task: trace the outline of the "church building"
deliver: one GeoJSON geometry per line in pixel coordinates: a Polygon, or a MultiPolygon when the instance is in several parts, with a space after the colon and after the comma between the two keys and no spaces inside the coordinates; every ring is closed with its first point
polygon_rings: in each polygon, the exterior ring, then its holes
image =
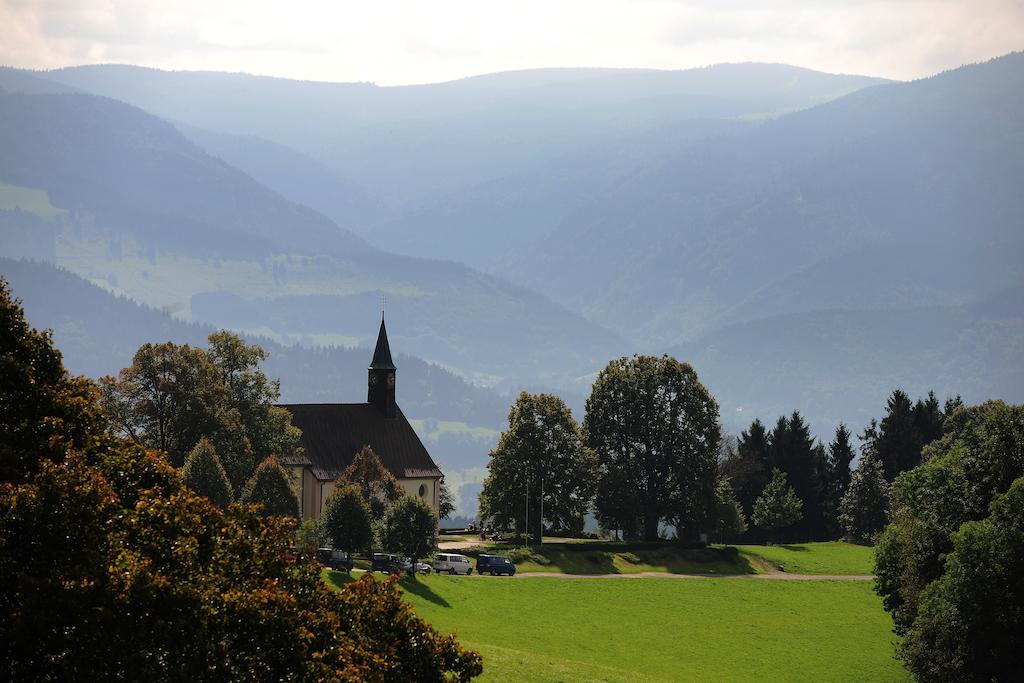
{"type": "Polygon", "coordinates": [[[292,423],[302,431],[301,445],[304,452],[298,457],[286,459],[281,463],[294,475],[303,519],[318,519],[326,500],[334,490],[338,478],[364,446],[369,446],[409,495],[421,497],[437,514],[442,474],[396,402],[396,368],[392,360],[383,317],[374,354],[368,369],[368,401],[364,403],[287,404],[280,406],[292,412],[292,423]]]}

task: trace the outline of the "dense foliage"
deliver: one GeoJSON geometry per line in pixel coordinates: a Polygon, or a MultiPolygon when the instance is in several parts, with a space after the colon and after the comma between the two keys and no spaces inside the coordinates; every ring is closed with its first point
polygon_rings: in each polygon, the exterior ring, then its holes
{"type": "Polygon", "coordinates": [[[172,464],[180,467],[189,451],[204,437],[213,443],[234,491],[240,492],[261,462],[271,456],[284,457],[293,454],[299,446],[300,432],[292,425],[289,411],[274,405],[280,394],[278,382],[269,380],[259,368],[267,353],[259,347],[247,344],[233,334],[222,331],[210,334],[206,350],[173,343],[145,344],[136,352],[131,366],[123,369],[116,378],[103,377],[103,405],[116,432],[142,445],[166,452],[172,464]]]}
{"type": "Polygon", "coordinates": [[[267,516],[286,516],[298,518],[300,514],[299,501],[293,488],[290,476],[274,457],[268,457],[257,468],[243,490],[240,498],[240,502],[260,505],[261,513],[267,516]]]}
{"type": "Polygon", "coordinates": [[[964,642],[953,654],[939,651],[946,641],[936,620],[966,606],[965,599],[985,600],[997,595],[1003,602],[991,615],[1010,631],[1020,632],[1024,610],[1017,581],[1020,577],[1003,574],[999,569],[1014,564],[1004,555],[1020,545],[1014,529],[1020,492],[1014,492],[994,505],[1024,474],[1024,406],[1008,406],[999,400],[976,406],[955,409],[945,420],[943,436],[925,449],[923,464],[898,476],[891,489],[892,520],[879,541],[876,559],[877,588],[886,609],[892,613],[897,632],[906,636],[901,652],[910,667],[924,679],[946,680],[939,671],[951,666],[965,676],[971,673],[966,667],[991,651],[1013,663],[1014,643],[1003,638],[983,643],[984,631],[971,607],[948,626],[957,629],[964,642]],[[1006,548],[988,541],[1005,537],[1006,548]],[[977,582],[968,589],[964,586],[968,578],[977,582]]]}
{"type": "Polygon", "coordinates": [[[202,437],[187,457],[181,471],[184,483],[195,492],[208,498],[211,502],[220,507],[225,507],[234,501],[234,492],[212,444],[206,439],[202,437]]]}
{"type": "Polygon", "coordinates": [[[564,401],[553,395],[522,392],[510,409],[507,430],[502,433],[496,448],[491,451],[487,467],[488,472],[480,497],[480,516],[493,521],[500,528],[515,528],[528,533],[528,539],[540,537],[543,520],[547,520],[556,531],[582,532],[584,517],[592,503],[597,477],[597,459],[593,451],[585,445],[581,430],[564,401]]]}
{"type": "Polygon", "coordinates": [[[754,523],[765,530],[768,534],[769,540],[773,539],[778,531],[788,528],[800,520],[802,516],[803,503],[787,480],[786,474],[781,470],[776,468],[772,470],[772,477],[768,484],[755,503],[753,517],[754,523]]]}
{"type": "Polygon", "coordinates": [[[635,356],[611,361],[599,374],[587,399],[584,427],[588,444],[598,454],[600,469],[596,504],[598,521],[607,529],[621,529],[627,537],[643,536],[647,540],[657,539],[661,522],[672,524],[681,536],[709,526],[715,497],[717,456],[721,434],[716,401],[701,383],[692,367],[671,357],[635,356]]]}
{"type": "Polygon", "coordinates": [[[320,516],[319,522],[323,535],[333,548],[351,553],[372,547],[373,533],[369,508],[358,489],[350,485],[338,488],[327,498],[320,516]]]}
{"type": "Polygon", "coordinates": [[[431,555],[437,549],[437,518],[431,507],[417,496],[404,496],[389,508],[381,522],[381,543],[384,548],[410,558],[414,565],[417,559],[431,555]]]}
{"type": "Polygon", "coordinates": [[[357,490],[370,511],[372,520],[376,521],[382,518],[388,506],[400,500],[404,496],[404,491],[393,474],[387,469],[369,446],[365,446],[355,456],[353,460],[339,477],[337,483],[338,487],[351,486],[357,490]]]}
{"type": "Polygon", "coordinates": [[[861,459],[856,470],[851,476],[849,486],[841,501],[839,512],[839,520],[843,530],[850,539],[861,543],[874,541],[887,523],[889,507],[889,485],[885,479],[883,467],[878,456],[874,450],[869,448],[861,459]]]}
{"type": "Polygon", "coordinates": [[[714,517],[714,532],[720,542],[731,540],[743,533],[747,530],[746,518],[727,478],[719,478],[716,488],[715,510],[714,517]]]}
{"type": "MultiPolygon", "coordinates": [[[[414,615],[392,583],[378,584],[367,578],[336,594],[320,578],[318,565],[289,558],[295,521],[281,518],[264,519],[253,509],[234,505],[223,511],[185,486],[179,472],[160,454],[106,433],[94,404],[68,413],[60,401],[41,400],[23,410],[0,413],[5,446],[17,445],[22,467],[7,469],[0,483],[0,677],[9,680],[295,680],[442,680],[447,675],[465,679],[481,672],[479,655],[462,650],[451,636],[441,637],[414,615]]],[[[55,358],[49,338],[27,327],[17,306],[2,289],[0,311],[14,333],[2,341],[4,358],[55,358]]],[[[4,386],[18,391],[19,384],[33,380],[35,396],[55,397],[80,386],[55,365],[47,375],[28,375],[9,364],[3,371],[4,386]]]]}

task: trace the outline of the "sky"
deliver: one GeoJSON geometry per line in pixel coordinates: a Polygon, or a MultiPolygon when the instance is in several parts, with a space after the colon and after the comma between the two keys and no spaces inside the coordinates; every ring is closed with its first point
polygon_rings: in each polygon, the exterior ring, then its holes
{"type": "Polygon", "coordinates": [[[486,0],[381,0],[354,2],[347,0],[0,0],[0,64],[26,68],[46,68],[95,63],[127,63],[168,69],[233,71],[303,79],[349,82],[369,81],[387,85],[444,81],[477,74],[525,68],[587,66],[680,69],[724,62],[760,61],[786,63],[825,71],[913,79],[1024,48],[1024,0],[521,0],[497,2],[486,0]]]}

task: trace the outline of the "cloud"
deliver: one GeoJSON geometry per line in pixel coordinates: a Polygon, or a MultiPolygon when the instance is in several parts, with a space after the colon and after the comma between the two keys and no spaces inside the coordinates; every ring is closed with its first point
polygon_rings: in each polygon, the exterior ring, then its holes
{"type": "Polygon", "coordinates": [[[382,0],[372,3],[340,3],[329,0],[299,0],[287,3],[258,0],[0,0],[0,62],[23,67],[50,68],[81,63],[122,62],[173,69],[216,69],[325,80],[372,80],[383,83],[428,82],[499,70],[553,66],[614,66],[681,68],[728,61],[784,62],[829,71],[857,72],[899,78],[915,78],[1024,47],[1024,1],[1011,0],[522,0],[513,4],[481,0],[441,0],[437,2],[382,0]]]}

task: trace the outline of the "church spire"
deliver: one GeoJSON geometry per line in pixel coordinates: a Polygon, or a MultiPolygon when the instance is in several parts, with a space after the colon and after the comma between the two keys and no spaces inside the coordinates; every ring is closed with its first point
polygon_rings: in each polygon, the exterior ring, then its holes
{"type": "Polygon", "coordinates": [[[374,406],[387,418],[394,418],[397,414],[395,398],[395,381],[396,369],[391,356],[385,325],[382,317],[378,338],[373,357],[368,369],[368,402],[374,406]]]}
{"type": "Polygon", "coordinates": [[[379,333],[373,358],[369,367],[371,369],[384,369],[395,370],[391,355],[384,321],[382,317],[379,333]]]}

